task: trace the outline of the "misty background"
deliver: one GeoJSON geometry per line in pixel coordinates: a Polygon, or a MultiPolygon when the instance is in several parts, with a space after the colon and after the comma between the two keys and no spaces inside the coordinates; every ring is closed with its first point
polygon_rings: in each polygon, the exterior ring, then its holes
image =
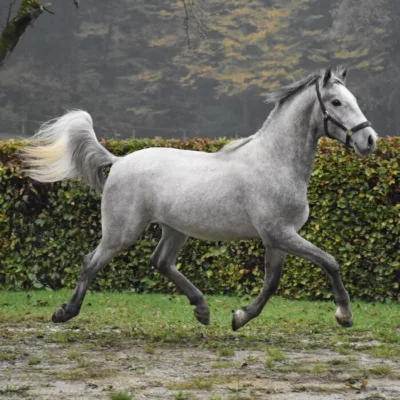
{"type": "MultiPolygon", "coordinates": [[[[68,1],[54,1],[51,9],[55,14],[44,13],[27,32],[0,72],[0,139],[32,135],[41,122],[61,115],[65,110],[79,108],[88,111],[92,116],[98,138],[163,137],[243,137],[254,133],[262,126],[273,106],[264,102],[266,93],[321,68],[345,64],[351,67],[347,86],[357,97],[361,108],[381,136],[398,135],[400,131],[400,74],[400,0],[249,0],[245,1],[197,0],[193,16],[188,28],[189,44],[185,24],[185,15],[181,1],[155,0],[81,0],[79,11],[68,1]]],[[[0,22],[5,23],[11,0],[0,0],[0,22]]],[[[16,1],[13,10],[15,14],[20,2],[16,1]]]]}

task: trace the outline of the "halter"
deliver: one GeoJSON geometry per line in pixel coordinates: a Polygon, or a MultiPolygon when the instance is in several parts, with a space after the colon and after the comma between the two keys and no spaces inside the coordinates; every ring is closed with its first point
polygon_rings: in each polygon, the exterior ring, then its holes
{"type": "Polygon", "coordinates": [[[318,100],[323,114],[325,135],[330,138],[338,140],[338,139],[331,135],[328,130],[328,122],[330,121],[340,128],[345,132],[346,136],[346,140],[345,144],[347,150],[349,147],[352,134],[366,127],[371,127],[372,125],[368,120],[362,123],[361,123],[350,129],[347,128],[333,117],[329,113],[326,109],[321,96],[319,88],[319,83],[317,80],[316,84],[316,88],[318,100]]]}

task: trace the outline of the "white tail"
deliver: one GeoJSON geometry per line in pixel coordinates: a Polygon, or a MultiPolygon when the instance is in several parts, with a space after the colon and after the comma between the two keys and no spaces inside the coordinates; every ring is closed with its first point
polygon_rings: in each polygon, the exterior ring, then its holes
{"type": "Polygon", "coordinates": [[[60,117],[49,121],[43,124],[38,131],[28,142],[28,146],[21,151],[24,163],[27,168],[23,171],[31,178],[40,182],[54,182],[68,179],[81,178],[87,184],[101,193],[106,179],[103,168],[114,163],[118,159],[98,143],[94,130],[91,117],[87,112],[80,110],[73,110],[60,117]]]}

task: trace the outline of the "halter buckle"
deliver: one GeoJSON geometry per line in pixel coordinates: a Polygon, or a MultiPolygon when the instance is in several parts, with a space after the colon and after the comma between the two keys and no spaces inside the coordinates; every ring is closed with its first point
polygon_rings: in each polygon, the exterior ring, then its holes
{"type": "Polygon", "coordinates": [[[326,109],[324,112],[323,110],[323,117],[325,120],[328,119],[329,115],[329,113],[326,109]]]}

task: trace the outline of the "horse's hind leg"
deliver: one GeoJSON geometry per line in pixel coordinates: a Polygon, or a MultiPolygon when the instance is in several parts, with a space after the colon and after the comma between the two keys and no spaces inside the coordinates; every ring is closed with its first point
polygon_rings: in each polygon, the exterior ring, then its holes
{"type": "Polygon", "coordinates": [[[164,275],[168,278],[187,296],[190,301],[190,304],[196,306],[194,310],[194,314],[198,321],[203,324],[208,325],[210,321],[210,314],[208,306],[201,291],[194,286],[186,277],[177,270],[175,263],[177,257],[180,250],[186,242],[188,237],[184,234],[165,225],[162,225],[162,238],[151,257],[152,264],[164,275]]]}
{"type": "Polygon", "coordinates": [[[84,257],[82,271],[78,283],[72,296],[68,304],[64,304],[52,315],[52,322],[65,322],[78,315],[87,290],[97,273],[106,265],[110,262],[113,257],[123,250],[135,243],[140,234],[148,223],[141,221],[127,229],[123,226],[115,227],[116,229],[108,229],[114,233],[113,237],[108,234],[104,234],[101,242],[94,252],[89,254],[84,257]]]}
{"type": "Polygon", "coordinates": [[[238,310],[233,313],[232,326],[232,330],[236,330],[247,324],[252,319],[258,316],[262,311],[266,303],[272,294],[277,290],[282,274],[284,262],[286,257],[286,253],[275,249],[266,249],[264,260],[265,264],[264,286],[261,292],[251,305],[242,310],[238,310]]]}
{"type": "Polygon", "coordinates": [[[94,278],[98,271],[106,265],[116,253],[111,249],[107,249],[101,242],[95,251],[85,256],[83,262],[83,266],[79,281],[71,298],[68,304],[64,304],[53,314],[52,319],[53,322],[65,322],[79,314],[81,306],[87,290],[91,282],[94,278]]]}

